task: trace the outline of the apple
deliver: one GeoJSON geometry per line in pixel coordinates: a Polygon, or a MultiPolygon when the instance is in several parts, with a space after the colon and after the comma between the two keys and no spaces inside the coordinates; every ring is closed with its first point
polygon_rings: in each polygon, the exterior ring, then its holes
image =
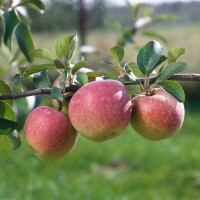
{"type": "Polygon", "coordinates": [[[77,133],[71,124],[68,116],[61,112],[60,112],[53,108],[45,106],[41,106],[34,109],[29,115],[25,123],[24,130],[24,138],[28,144],[39,158],[46,161],[50,161],[59,159],[72,150],[75,145],[77,137],[77,133]]]}
{"type": "Polygon", "coordinates": [[[151,140],[155,141],[169,138],[179,131],[183,123],[185,111],[184,110],[184,104],[179,102],[171,95],[167,92],[161,88],[154,88],[150,96],[138,96],[133,100],[133,104],[131,120],[131,125],[136,132],[145,138],[151,140]]]}
{"type": "MultiPolygon", "coordinates": [[[[67,99],[71,97],[73,94],[73,92],[67,92],[69,93],[65,93],[64,96],[63,106],[61,111],[65,113],[68,113],[68,101],[67,99]]],[[[81,68],[78,72],[86,73],[88,72],[92,72],[94,71],[88,68],[81,68]]],[[[59,108],[59,104],[57,100],[53,99],[52,102],[53,106],[58,110],[59,108]]],[[[90,77],[89,79],[89,83],[90,82],[97,80],[103,80],[103,78],[101,77],[90,77]]],[[[53,88],[54,87],[60,88],[59,81],[58,77],[54,82],[53,84],[53,88]]],[[[66,80],[66,85],[65,85],[66,87],[69,86],[69,82],[67,81],[66,80]]]]}
{"type": "Polygon", "coordinates": [[[94,141],[104,141],[115,137],[121,134],[128,125],[131,117],[131,101],[130,96],[123,84],[117,81],[113,80],[101,80],[88,83],[79,89],[73,96],[70,101],[69,106],[69,116],[73,126],[80,134],[94,141]]]}

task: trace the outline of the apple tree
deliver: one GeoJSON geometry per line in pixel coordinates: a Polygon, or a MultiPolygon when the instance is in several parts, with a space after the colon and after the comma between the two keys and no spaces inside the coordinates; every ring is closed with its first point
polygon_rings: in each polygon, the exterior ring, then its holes
{"type": "Polygon", "coordinates": [[[108,53],[113,60],[107,64],[115,69],[118,75],[114,79],[104,72],[100,71],[93,71],[88,69],[89,64],[84,58],[78,59],[74,59],[74,52],[78,45],[78,36],[75,34],[64,35],[58,39],[55,45],[53,53],[43,48],[34,48],[33,42],[27,19],[18,9],[19,6],[26,6],[38,10],[42,10],[45,8],[42,1],[30,0],[23,0],[18,4],[13,6],[13,2],[9,1],[5,6],[2,1],[0,4],[2,10],[1,21],[2,32],[1,36],[4,45],[11,49],[14,34],[19,48],[25,56],[27,61],[24,65],[17,66],[16,74],[7,81],[2,79],[0,83],[0,149],[9,151],[17,148],[21,145],[20,136],[17,131],[19,128],[18,107],[22,107],[25,101],[21,101],[19,106],[15,102],[19,99],[23,99],[30,96],[39,96],[46,95],[52,102],[53,108],[48,105],[38,106],[29,113],[23,128],[24,139],[39,158],[49,161],[59,159],[71,151],[77,142],[79,134],[93,141],[99,142],[114,138],[122,134],[127,126],[131,124],[135,132],[147,139],[155,141],[169,138],[178,132],[181,128],[184,121],[184,104],[185,96],[184,91],[178,81],[200,81],[200,75],[192,73],[179,73],[189,68],[189,64],[177,60],[181,55],[185,53],[185,48],[173,47],[168,51],[163,48],[160,43],[154,40],[147,42],[138,52],[136,61],[127,63],[123,60],[124,56],[124,49],[121,45],[117,45],[109,49],[108,53]],[[23,83],[27,78],[31,79],[34,89],[23,90],[23,83]],[[60,74],[52,85],[49,77],[49,71],[60,74]]]}

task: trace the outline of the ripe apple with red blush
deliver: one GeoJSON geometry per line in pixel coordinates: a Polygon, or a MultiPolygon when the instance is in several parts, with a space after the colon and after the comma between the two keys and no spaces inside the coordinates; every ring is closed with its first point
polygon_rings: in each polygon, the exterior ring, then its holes
{"type": "Polygon", "coordinates": [[[72,126],[68,116],[61,112],[60,112],[53,108],[45,106],[41,106],[34,109],[29,115],[25,123],[24,130],[24,136],[25,140],[34,152],[39,158],[43,160],[48,161],[56,160],[61,158],[72,150],[75,145],[77,137],[77,133],[72,126]]]}
{"type": "Polygon", "coordinates": [[[80,134],[94,141],[104,141],[115,137],[121,134],[128,125],[131,117],[131,101],[130,96],[123,84],[117,81],[113,80],[105,80],[101,81],[97,81],[91,82],[85,85],[78,90],[73,96],[70,101],[69,106],[69,116],[73,126],[80,134]]]}
{"type": "Polygon", "coordinates": [[[136,132],[145,138],[151,140],[155,141],[169,138],[178,132],[183,124],[185,111],[184,110],[184,104],[178,101],[170,94],[161,88],[154,88],[151,92],[151,94],[146,96],[144,95],[135,97],[132,102],[133,106],[132,111],[131,121],[131,125],[136,132]]]}

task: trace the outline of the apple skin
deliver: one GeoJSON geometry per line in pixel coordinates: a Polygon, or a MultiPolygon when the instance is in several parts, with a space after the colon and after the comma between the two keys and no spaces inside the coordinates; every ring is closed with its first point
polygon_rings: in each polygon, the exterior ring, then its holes
{"type": "Polygon", "coordinates": [[[123,84],[117,81],[113,80],[103,80],[101,81],[97,81],[91,82],[85,85],[78,90],[73,96],[70,101],[69,106],[69,116],[73,126],[80,134],[91,140],[99,142],[107,140],[115,137],[121,134],[128,125],[131,117],[131,101],[130,96],[123,84]]]}
{"type": "Polygon", "coordinates": [[[41,106],[34,109],[29,115],[25,123],[24,130],[24,137],[26,141],[31,148],[38,157],[43,160],[48,161],[58,160],[59,159],[71,151],[75,145],[77,137],[77,133],[71,124],[68,116],[61,112],[60,112],[53,108],[45,106],[41,106]]]}
{"type": "MultiPolygon", "coordinates": [[[[65,100],[69,97],[73,95],[73,92],[67,92],[69,93],[65,93],[64,96],[63,106],[61,111],[67,114],[68,112],[68,102],[65,100]]],[[[81,68],[78,72],[86,73],[88,72],[92,72],[94,71],[88,68],[81,68]]],[[[59,104],[57,100],[53,99],[52,102],[52,103],[55,109],[56,107],[57,111],[59,108],[59,104]]],[[[98,80],[103,80],[103,78],[101,77],[90,77],[89,79],[89,83],[90,82],[98,80]]],[[[58,77],[54,82],[53,84],[53,88],[54,87],[60,88],[59,81],[58,77]]],[[[69,82],[67,81],[66,80],[66,85],[65,85],[66,87],[69,86],[69,82]]]]}
{"type": "Polygon", "coordinates": [[[169,138],[179,131],[183,123],[185,113],[184,108],[184,104],[179,102],[171,95],[167,92],[161,88],[153,88],[151,96],[137,96],[133,101],[133,106],[132,111],[131,122],[130,120],[131,125],[136,132],[145,138],[154,141],[156,141],[169,138]]]}

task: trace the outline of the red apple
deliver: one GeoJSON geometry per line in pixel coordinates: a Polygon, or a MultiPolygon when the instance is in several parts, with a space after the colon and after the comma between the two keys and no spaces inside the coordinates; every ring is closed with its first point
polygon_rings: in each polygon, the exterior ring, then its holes
{"type": "Polygon", "coordinates": [[[160,88],[155,88],[157,89],[153,89],[151,96],[137,96],[133,101],[132,115],[131,120],[131,124],[133,128],[137,133],[146,138],[150,140],[154,140],[155,141],[165,139],[170,137],[179,131],[183,123],[184,117],[184,107],[183,103],[178,102],[174,97],[164,90],[160,88]]]}
{"type": "Polygon", "coordinates": [[[104,141],[115,137],[121,134],[126,127],[129,123],[131,115],[131,103],[130,96],[123,84],[117,81],[113,80],[104,80],[98,81],[91,82],[85,85],[78,90],[73,96],[69,104],[69,116],[73,126],[80,134],[94,141],[104,141]]]}
{"type": "Polygon", "coordinates": [[[59,159],[72,150],[76,142],[77,134],[75,130],[71,124],[68,116],[61,112],[60,112],[53,108],[45,106],[41,106],[33,110],[29,115],[26,121],[24,129],[24,136],[26,141],[38,157],[44,160],[49,161],[59,159]]]}

